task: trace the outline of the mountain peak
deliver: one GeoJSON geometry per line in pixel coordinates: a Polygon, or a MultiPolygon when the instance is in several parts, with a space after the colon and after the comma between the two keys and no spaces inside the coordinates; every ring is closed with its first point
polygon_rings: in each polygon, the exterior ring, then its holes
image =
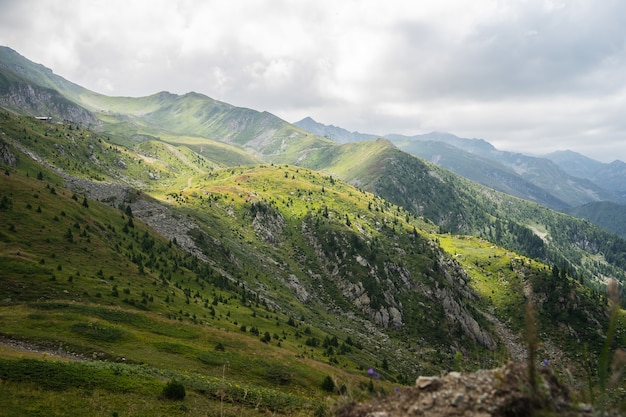
{"type": "Polygon", "coordinates": [[[294,123],[294,124],[301,123],[315,123],[315,124],[319,123],[312,118],[308,116],[299,121],[294,123]]]}
{"type": "Polygon", "coordinates": [[[326,137],[340,143],[370,141],[379,138],[379,135],[364,134],[354,131],[351,132],[343,128],[332,125],[327,125],[320,123],[310,117],[306,117],[303,119],[294,123],[294,125],[309,132],[317,135],[326,137]]]}

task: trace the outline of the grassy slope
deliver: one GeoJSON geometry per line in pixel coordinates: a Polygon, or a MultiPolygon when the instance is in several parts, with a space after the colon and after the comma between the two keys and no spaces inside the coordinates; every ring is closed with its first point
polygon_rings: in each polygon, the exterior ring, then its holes
{"type": "Polygon", "coordinates": [[[526,201],[497,192],[469,181],[427,162],[420,160],[400,151],[383,139],[373,142],[354,143],[315,149],[299,154],[287,154],[291,160],[308,167],[330,173],[359,187],[379,195],[392,202],[428,218],[446,230],[486,238],[502,246],[571,270],[574,275],[599,288],[607,276],[613,276],[622,282],[626,281],[626,259],[622,256],[626,251],[626,242],[588,222],[565,215],[526,201]]]}
{"type": "Polygon", "coordinates": [[[608,231],[612,232],[626,240],[626,225],[624,221],[626,212],[626,206],[608,202],[597,202],[595,203],[590,203],[570,209],[569,213],[578,217],[584,218],[602,227],[608,231]]]}
{"type": "Polygon", "coordinates": [[[305,132],[269,113],[233,106],[196,93],[189,93],[181,96],[164,92],[138,98],[101,96],[87,93],[81,96],[78,102],[97,113],[105,123],[104,131],[123,137],[126,130],[134,132],[158,136],[171,143],[179,143],[178,137],[194,137],[198,142],[204,137],[207,146],[215,146],[215,141],[236,146],[258,154],[269,155],[278,152],[285,141],[307,137],[305,132]]]}
{"type": "MultiPolygon", "coordinates": [[[[92,403],[94,414],[126,409],[131,401],[144,404],[141,408],[165,415],[174,412],[172,404],[155,400],[166,379],[183,379],[191,394],[184,406],[195,411],[203,407],[216,410],[226,402],[234,413],[246,413],[257,405],[281,412],[310,412],[324,395],[319,388],[322,377],[330,374],[356,397],[367,395],[366,367],[380,368],[382,359],[392,358],[389,370],[381,370],[384,380],[400,379],[415,366],[429,373],[452,365],[452,356],[437,354],[437,340],[449,342],[454,328],[443,325],[437,309],[418,307],[434,300],[414,292],[395,293],[406,307],[407,331],[380,338],[359,320],[347,324],[345,312],[358,316],[364,313],[346,302],[335,282],[323,281],[317,297],[302,305],[285,283],[292,273],[311,291],[307,279],[337,269],[342,276],[368,282],[371,299],[385,304],[385,288],[370,281],[354,257],[359,253],[380,271],[390,261],[408,268],[419,285],[446,285],[433,268],[433,254],[426,243],[436,227],[385,201],[325,175],[290,166],[254,166],[211,170],[200,159],[194,164],[180,164],[194,155],[156,143],[139,150],[155,159],[138,161],[137,155],[84,131],[59,126],[45,136],[46,127],[23,119],[6,124],[2,127],[62,167],[66,160],[50,150],[74,151],[80,164],[66,164],[67,171],[90,178],[114,177],[113,163],[104,156],[128,154],[126,176],[147,184],[145,170],[172,174],[171,181],[160,181],[150,192],[198,220],[205,233],[203,248],[215,267],[198,270],[198,263],[167,241],[156,236],[137,219],[129,229],[127,214],[94,201],[87,201],[63,189],[63,180],[21,153],[19,166],[1,179],[3,201],[1,241],[2,283],[2,334],[53,349],[62,344],[64,350],[108,361],[62,367],[71,382],[60,392],[36,387],[51,377],[31,370],[48,368],[36,354],[38,362],[19,361],[12,349],[3,348],[2,373],[10,404],[20,411],[19,396],[29,396],[33,408],[44,407],[47,401],[60,403],[69,392],[72,404],[92,403]],[[283,218],[284,228],[274,233],[276,240],[271,244],[265,231],[254,229],[255,209],[283,218]],[[321,341],[334,335],[341,341],[331,355],[324,346],[312,347],[303,343],[312,337],[321,341]],[[122,388],[110,381],[111,375],[126,375],[122,388]],[[418,336],[427,341],[416,350],[410,348],[418,336]],[[349,336],[357,343],[340,353],[349,336]],[[268,344],[258,340],[267,331],[271,336],[268,344]],[[323,262],[311,241],[324,250],[323,262]],[[90,384],[77,375],[94,375],[90,384]],[[305,228],[312,230],[307,234],[294,233],[305,228]],[[416,240],[414,227],[424,236],[416,240]],[[253,328],[261,330],[258,336],[249,332],[253,328]],[[151,381],[141,389],[138,381],[151,381]],[[214,350],[219,341],[225,350],[214,350]],[[276,380],[289,380],[277,387],[276,380]]],[[[507,287],[497,289],[503,300],[487,301],[485,288],[500,285],[491,281],[493,271],[486,269],[471,278],[487,287],[475,287],[484,296],[479,308],[493,307],[512,314],[513,324],[520,323],[519,299],[506,297],[507,287]]],[[[480,350],[462,342],[457,346],[468,351],[466,367],[480,366],[480,350]]],[[[494,252],[483,247],[474,261],[489,266],[494,252]]],[[[443,244],[451,254],[458,251],[443,244]]],[[[389,382],[376,382],[389,389],[389,382]]]]}
{"type": "Polygon", "coordinates": [[[558,274],[543,264],[494,245],[487,241],[468,236],[440,235],[438,237],[443,248],[460,262],[471,278],[470,284],[481,297],[479,304],[482,310],[490,313],[509,326],[519,338],[518,343],[527,348],[525,313],[525,304],[528,298],[533,301],[538,344],[537,357],[539,361],[548,361],[562,381],[566,381],[576,400],[611,407],[626,412],[626,381],[623,377],[625,363],[616,352],[626,346],[626,310],[621,309],[617,313],[613,337],[609,342],[605,337],[609,332],[608,321],[602,320],[602,326],[592,326],[593,317],[602,317],[609,314],[607,296],[585,286],[562,271],[558,274]],[[602,364],[602,356],[609,359],[604,363],[613,363],[607,373],[613,381],[605,390],[599,386],[599,375],[602,364]]]}
{"type": "MultiPolygon", "coordinates": [[[[189,382],[195,388],[202,375],[219,376],[228,362],[228,380],[239,381],[242,388],[231,395],[230,403],[241,404],[246,389],[265,390],[288,369],[289,383],[268,398],[279,398],[265,406],[285,411],[281,392],[296,396],[294,408],[310,407],[309,395],[319,391],[320,380],[328,373],[358,396],[367,392],[363,369],[381,360],[359,335],[368,333],[367,329],[345,331],[343,322],[322,307],[305,307],[296,301],[290,291],[273,279],[284,270],[302,270],[299,260],[290,254],[297,243],[303,252],[309,250],[304,240],[286,241],[278,253],[256,236],[245,216],[251,205],[242,195],[251,195],[279,205],[290,225],[311,211],[319,211],[324,203],[337,223],[327,222],[329,234],[346,227],[340,213],[366,212],[370,200],[382,207],[384,203],[370,195],[354,199],[361,192],[316,173],[283,167],[254,167],[224,170],[199,175],[205,167],[200,163],[186,167],[194,181],[174,182],[154,194],[175,203],[191,200],[194,204],[179,204],[188,211],[195,204],[203,205],[198,191],[211,193],[213,210],[202,209],[199,216],[209,232],[237,255],[241,265],[231,268],[223,252],[205,248],[225,275],[241,279],[254,272],[256,276],[248,285],[260,284],[273,289],[274,300],[290,307],[290,313],[267,306],[256,295],[218,278],[220,273],[199,269],[193,260],[170,243],[155,236],[137,220],[128,228],[128,214],[64,190],[62,178],[19,153],[19,166],[2,177],[2,234],[2,330],[4,337],[22,339],[43,347],[62,345],[64,350],[113,362],[138,363],[157,369],[147,371],[157,387],[166,377],[188,378],[182,371],[194,373],[189,382]],[[341,338],[331,357],[325,346],[313,347],[304,345],[305,339],[314,338],[320,342],[337,334],[341,338]],[[268,259],[263,251],[284,263],[286,267],[253,267],[268,259]],[[252,327],[273,336],[269,344],[262,343],[257,336],[249,336],[252,327]],[[225,345],[225,353],[213,353],[217,341],[225,345]],[[166,190],[186,188],[176,199],[166,190]],[[262,360],[250,356],[250,351],[265,351],[262,360]],[[361,347],[344,344],[350,334],[361,347]],[[293,198],[294,185],[299,191],[300,199],[293,198]],[[314,207],[310,202],[313,190],[316,194],[314,207]],[[335,368],[325,364],[332,357],[335,368]],[[249,245],[261,248],[250,252],[249,245]],[[299,320],[306,315],[307,325],[299,320]],[[294,325],[285,324],[295,318],[294,325]]],[[[85,131],[65,126],[48,126],[21,119],[2,126],[9,136],[19,135],[25,145],[76,175],[99,180],[117,177],[114,161],[105,156],[125,157],[125,175],[143,184],[145,170],[172,173],[177,165],[159,142],[141,151],[155,160],[142,159],[85,131]]],[[[21,383],[42,383],[38,375],[21,379],[12,373],[17,368],[40,365],[10,361],[2,363],[4,379],[22,382],[8,387],[17,395],[25,389],[41,401],[55,395],[45,390],[32,390],[21,383]]],[[[99,407],[108,402],[124,404],[106,381],[89,387],[102,395],[99,407]]],[[[361,225],[368,234],[377,233],[375,222],[361,225]]],[[[327,302],[341,302],[330,286],[327,302]]],[[[67,389],[81,389],[85,383],[77,379],[67,389]]],[[[156,388],[132,395],[153,395],[156,388]]],[[[97,372],[88,366],[79,372],[97,372]]],[[[218,392],[199,386],[198,391],[218,392]]],[[[120,372],[135,372],[122,366],[120,372]]],[[[354,228],[362,223],[354,218],[354,228]]],[[[318,238],[327,238],[322,230],[318,238]]],[[[386,379],[395,377],[386,371],[386,379]]]]}
{"type": "Polygon", "coordinates": [[[225,164],[231,166],[255,162],[240,151],[203,140],[197,134],[232,143],[277,162],[297,164],[339,175],[343,179],[375,193],[420,215],[424,215],[445,229],[489,238],[502,245],[575,271],[596,286],[608,275],[624,281],[626,243],[583,223],[543,210],[536,210],[531,205],[491,193],[466,181],[455,178],[444,171],[417,163],[406,156],[388,149],[379,150],[382,141],[372,145],[357,144],[340,147],[328,140],[310,135],[268,114],[234,107],[195,93],[179,96],[163,92],[144,98],[123,98],[98,95],[54,75],[51,70],[31,62],[7,48],[0,48],[0,59],[8,68],[40,85],[56,89],[69,98],[98,112],[106,124],[105,129],[116,142],[127,146],[144,140],[160,138],[172,144],[186,144],[216,165],[225,164]],[[492,233],[499,227],[498,222],[511,224],[512,231],[504,241],[492,233]],[[528,232],[540,230],[536,234],[549,243],[545,249],[540,242],[525,238],[528,232]],[[525,236],[516,241],[515,235],[525,236]]]}
{"type": "MultiPolygon", "coordinates": [[[[306,327],[296,319],[295,327],[287,325],[288,316],[254,301],[247,302],[236,288],[197,274],[184,265],[193,263],[189,256],[156,236],[137,221],[128,233],[123,232],[129,219],[122,212],[94,201],[73,200],[71,193],[53,184],[54,176],[44,170],[42,181],[14,172],[2,178],[1,194],[10,207],[0,212],[3,226],[0,245],[2,309],[2,335],[53,349],[60,345],[64,351],[117,363],[117,367],[103,363],[68,366],[65,385],[50,392],[29,385],[41,385],[48,374],[13,375],[15,369],[45,366],[41,363],[21,363],[9,350],[0,365],[0,374],[9,381],[20,381],[28,385],[5,382],[3,386],[15,402],[23,390],[34,396],[32,407],[41,407],[50,396],[60,402],[64,390],[81,393],[94,407],[121,410],[128,401],[138,397],[165,416],[172,405],[155,402],[164,380],[174,377],[185,381],[186,385],[213,398],[222,390],[227,390],[228,403],[248,408],[256,405],[282,411],[312,408],[311,400],[325,397],[319,386],[326,373],[353,387],[356,396],[366,380],[353,364],[349,373],[296,353],[302,344],[295,335],[306,327]],[[243,323],[278,336],[269,343],[260,342],[259,337],[239,329],[243,323]],[[119,373],[128,377],[129,388],[119,388],[108,379],[119,373]],[[79,375],[94,375],[95,382],[87,384],[79,375]],[[283,386],[274,384],[278,377],[288,381],[283,386]],[[149,386],[138,388],[144,377],[150,382],[149,386]],[[126,399],[121,393],[128,389],[134,393],[126,399]],[[224,346],[223,352],[214,350],[218,342],[224,346]],[[126,364],[143,364],[140,369],[126,364]],[[249,352],[262,352],[259,357],[249,352]],[[106,375],[96,379],[101,371],[106,375]],[[85,389],[98,391],[90,394],[85,389]],[[250,398],[244,399],[248,390],[250,398]]],[[[201,394],[192,393],[194,403],[208,404],[201,394]]],[[[312,327],[310,333],[322,340],[327,334],[312,327]]],[[[320,347],[312,350],[307,356],[322,358],[320,347]]],[[[46,356],[35,355],[38,361],[46,356]]]]}
{"type": "MultiPolygon", "coordinates": [[[[357,158],[358,165],[354,163],[355,156],[359,150],[358,147],[350,150],[352,153],[348,152],[348,147],[338,150],[333,148],[328,141],[324,141],[317,138],[300,135],[298,132],[286,131],[273,137],[280,140],[272,140],[268,141],[258,140],[262,146],[254,149],[263,149],[268,153],[272,154],[272,158],[282,158],[278,152],[286,151],[290,158],[295,155],[304,160],[308,157],[317,158],[319,168],[328,167],[327,172],[333,173],[333,175],[341,175],[347,178],[356,178],[355,170],[361,174],[365,172],[370,172],[377,174],[389,170],[389,174],[395,175],[388,175],[387,179],[392,181],[391,183],[382,181],[372,181],[373,187],[376,191],[387,190],[390,198],[406,206],[414,209],[418,212],[422,209],[416,200],[408,201],[403,201],[398,196],[407,195],[417,195],[417,197],[425,195],[429,198],[434,197],[436,201],[444,205],[455,199],[450,200],[450,195],[446,192],[441,192],[440,184],[433,186],[427,181],[413,181],[415,172],[405,172],[403,176],[398,177],[394,174],[399,174],[393,170],[399,168],[405,165],[397,153],[389,150],[387,146],[382,146],[382,149],[370,149],[371,153],[371,157],[357,158]],[[407,190],[401,188],[406,187],[407,183],[402,181],[399,183],[394,183],[393,177],[398,178],[410,179],[408,184],[421,186],[418,193],[414,193],[414,189],[407,190]],[[319,148],[323,148],[321,152],[312,151],[310,148],[313,143],[319,148]],[[386,161],[391,161],[391,166],[385,164],[386,161]],[[294,149],[298,150],[292,154],[288,153],[294,149]],[[354,162],[349,162],[351,158],[354,162]],[[329,164],[330,160],[334,164],[329,164]],[[399,188],[402,192],[398,193],[399,188]]],[[[74,159],[84,162],[80,165],[67,163],[68,156],[64,158],[58,157],[57,162],[60,164],[66,163],[65,168],[75,174],[95,179],[115,178],[120,179],[119,173],[112,174],[110,163],[117,163],[114,159],[103,164],[96,161],[108,152],[105,150],[112,151],[109,153],[117,153],[119,152],[123,154],[127,153],[128,157],[136,164],[128,173],[128,175],[122,175],[123,179],[134,181],[141,186],[145,186],[151,182],[150,176],[147,168],[143,168],[143,163],[148,162],[148,158],[152,158],[145,155],[138,158],[133,152],[122,148],[116,148],[116,146],[110,143],[106,144],[110,148],[100,147],[99,149],[97,143],[102,143],[104,138],[101,138],[95,142],[82,136],[77,147],[85,154],[77,158],[73,155],[74,159]],[[95,147],[96,151],[88,147],[88,145],[95,147]],[[84,159],[83,156],[91,157],[90,160],[84,159]],[[139,162],[140,158],[143,162],[139,162]],[[94,155],[96,160],[94,161],[94,155]]],[[[188,190],[185,188],[192,188],[196,180],[196,176],[204,173],[207,169],[207,163],[202,161],[192,164],[194,166],[190,169],[186,168],[187,163],[181,163],[185,158],[179,159],[179,162],[175,162],[176,158],[172,159],[175,163],[171,164],[165,163],[168,157],[164,157],[150,162],[150,169],[157,169],[159,173],[172,181],[162,181],[158,182],[156,187],[148,187],[158,195],[171,197],[175,201],[185,203],[180,205],[186,206],[187,201],[192,201],[197,198],[193,195],[194,190],[188,190]],[[176,199],[172,193],[165,191],[169,187],[177,187],[177,191],[182,189],[183,192],[176,199]],[[179,199],[189,191],[190,191],[186,199],[179,199]],[[164,162],[165,168],[162,167],[164,162]]],[[[144,126],[137,131],[141,134],[150,135],[156,133],[165,135],[162,130],[155,129],[134,116],[130,117],[112,113],[107,115],[103,115],[103,118],[109,118],[110,122],[120,123],[111,133],[115,133],[115,129],[121,132],[130,126],[133,131],[132,135],[127,137],[118,136],[114,136],[114,139],[124,139],[117,142],[126,144],[140,142],[144,142],[145,138],[139,138],[133,137],[138,126],[144,126]]],[[[341,214],[346,212],[337,211],[334,213],[331,212],[331,216],[338,215],[336,219],[341,221],[330,222],[327,226],[320,228],[323,232],[317,238],[324,242],[329,244],[333,241],[328,239],[329,236],[334,238],[350,236],[350,234],[341,234],[339,231],[339,223],[344,221],[345,219],[341,217],[341,214]],[[323,241],[324,237],[328,240],[323,241]]],[[[227,236],[231,243],[237,240],[244,240],[248,232],[248,242],[254,242],[254,237],[249,232],[249,225],[247,230],[243,225],[239,225],[232,228],[227,227],[216,232],[220,234],[220,237],[227,236]],[[238,230],[238,233],[231,233],[238,230]]],[[[220,206],[224,213],[230,213],[231,206],[235,207],[235,204],[226,203],[229,201],[234,202],[237,198],[241,198],[240,193],[234,191],[239,189],[232,183],[229,184],[230,190],[227,194],[223,188],[218,192],[224,194],[219,197],[219,201],[215,200],[216,206],[220,206]]],[[[429,178],[424,174],[438,179],[443,185],[445,182],[442,178],[447,180],[447,176],[441,171],[432,168],[420,169],[417,170],[420,175],[422,175],[421,179],[429,178]]],[[[78,325],[72,325],[72,337],[76,334],[88,335],[88,338],[94,338],[92,328],[88,324],[82,323],[74,323],[78,325]]],[[[180,308],[177,312],[174,310],[167,310],[170,314],[170,319],[183,320],[189,320],[192,324],[194,317],[190,312],[180,308]]],[[[131,306],[133,310],[140,309],[144,299],[146,299],[145,305],[150,305],[149,297],[145,297],[142,295],[142,299],[129,297],[124,297],[128,300],[124,302],[123,307],[131,306]]],[[[26,158],[23,155],[21,159],[23,164],[20,168],[25,172],[30,171],[32,179],[41,171],[41,168],[25,162],[26,158]]],[[[74,133],[68,132],[67,126],[54,132],[57,136],[56,140],[62,140],[65,138],[72,138],[75,142],[77,138],[74,133]]],[[[113,337],[117,337],[124,338],[119,334],[124,335],[123,329],[110,329],[106,327],[102,329],[95,325],[96,334],[103,330],[104,334],[113,335],[113,337]],[[118,330],[122,331],[121,334],[118,330]]],[[[55,192],[62,180],[51,173],[45,172],[45,181],[49,182],[51,186],[55,186],[55,192]]],[[[353,360],[353,366],[362,367],[366,360],[372,359],[367,351],[361,359],[353,360]]],[[[399,215],[394,216],[402,219],[402,210],[393,208],[386,203],[381,202],[379,207],[388,210],[395,211],[399,215]]],[[[285,194],[281,199],[274,198],[276,205],[280,201],[286,208],[293,204],[285,194]],[[289,204],[285,203],[287,200],[289,204]]],[[[500,202],[493,205],[503,210],[509,210],[513,212],[518,211],[519,206],[512,206],[504,207],[504,203],[500,202]]],[[[237,213],[244,215],[249,207],[245,205],[250,201],[239,200],[240,205],[237,213]]],[[[148,144],[148,151],[153,151],[158,153],[166,149],[161,145],[148,144]]],[[[24,139],[31,135],[28,129],[33,129],[33,126],[19,126],[19,131],[26,134],[21,138],[24,139]]],[[[245,143],[249,143],[250,136],[245,128],[240,131],[244,132],[240,138],[241,144],[245,143]]],[[[542,224],[538,224],[533,220],[531,226],[542,232],[548,231],[542,224]]],[[[41,314],[32,311],[27,318],[37,320],[41,320],[41,314]]],[[[201,146],[206,142],[201,138],[188,137],[190,138],[185,140],[193,142],[197,140],[201,146]]],[[[210,223],[209,220],[215,222],[211,224],[219,224],[218,216],[211,219],[209,214],[204,220],[210,223]]],[[[234,245],[233,248],[239,248],[237,253],[242,254],[246,252],[243,245],[234,245]]],[[[185,347],[175,347],[164,348],[176,351],[180,355],[180,351],[184,351],[185,347]]],[[[323,329],[319,330],[313,329],[313,333],[321,337],[325,334],[323,329]],[[318,330],[320,333],[314,333],[318,330]]],[[[493,272],[487,268],[484,273],[484,277],[490,277],[493,272]]],[[[138,236],[133,236],[138,245],[144,244],[144,240],[139,240],[138,236]]],[[[490,255],[484,255],[483,259],[485,265],[491,265],[490,260],[484,260],[484,256],[490,259],[490,255]]],[[[290,169],[288,173],[292,175],[299,174],[297,170],[290,169]]],[[[175,287],[184,292],[185,288],[191,291],[191,287],[183,287],[181,283],[181,288],[175,287]]],[[[245,160],[245,156],[239,152],[240,156],[236,157],[241,161],[245,160]]],[[[198,190],[209,187],[209,185],[202,185],[194,192],[198,193],[198,190]]],[[[217,168],[217,157],[213,162],[212,168],[217,168]]],[[[437,210],[433,209],[433,212],[440,212],[444,213],[444,220],[446,220],[445,211],[437,210]]],[[[238,152],[226,149],[231,155],[236,155],[238,152]]],[[[49,152],[44,156],[49,157],[54,156],[54,152],[49,152]]],[[[66,294],[65,292],[56,290],[55,295],[66,294]]],[[[37,139],[28,145],[31,146],[37,146],[37,139]]],[[[404,248],[404,241],[401,245],[397,246],[395,250],[404,248]]],[[[289,259],[285,259],[290,267],[299,263],[291,261],[293,265],[289,265],[289,259]]],[[[472,194],[475,190],[471,186],[468,195],[472,194]]],[[[288,297],[288,291],[283,290],[284,297],[288,297]]],[[[235,291],[237,298],[241,297],[241,293],[235,291]]],[[[275,181],[271,183],[271,187],[275,187],[277,184],[275,181]]],[[[192,297],[189,297],[190,304],[185,303],[186,305],[191,306],[192,297]]],[[[170,138],[175,138],[180,135],[172,134],[170,138]]],[[[193,268],[193,262],[189,261],[189,267],[193,268]]],[[[101,299],[105,295],[100,292],[100,297],[94,296],[101,299]]],[[[50,188],[45,189],[52,195],[57,195],[50,192],[50,188]]],[[[66,308],[65,304],[60,304],[60,308],[66,308]]],[[[601,257],[593,260],[596,261],[602,261],[601,257]]],[[[479,220],[479,226],[485,226],[479,220]]],[[[221,289],[224,291],[230,291],[233,289],[221,289]]],[[[168,140],[173,143],[178,143],[174,140],[168,140]]],[[[69,142],[62,146],[70,146],[69,142]]],[[[462,191],[463,197],[468,197],[462,191]]],[[[411,230],[409,225],[405,230],[411,230]]],[[[132,289],[128,289],[133,294],[135,294],[132,289]]],[[[413,220],[406,222],[410,225],[413,220]]],[[[44,263],[39,265],[45,265],[46,260],[44,258],[44,263]]],[[[462,226],[468,225],[466,221],[462,226]]],[[[62,264],[60,271],[64,270],[62,264]]],[[[352,192],[357,195],[357,190],[352,192]]],[[[322,354],[320,349],[317,354],[322,354]]],[[[255,147],[259,143],[253,143],[255,147]]],[[[173,154],[172,150],[170,147],[169,151],[173,154]]],[[[318,211],[322,207],[316,207],[318,211]]],[[[198,315],[194,319],[198,321],[198,315]]],[[[266,320],[274,321],[266,317],[266,320]]],[[[480,259],[475,261],[481,263],[480,259]]],[[[454,213],[454,209],[449,212],[454,213]]],[[[391,217],[391,222],[393,222],[393,217],[391,217]]],[[[384,255],[389,256],[389,252],[384,255]]],[[[336,252],[337,255],[342,252],[336,252]]],[[[188,296],[185,296],[185,302],[188,296]]],[[[86,232],[84,229],[81,233],[86,232]]],[[[256,236],[257,241],[258,243],[258,236],[256,236]]],[[[178,123],[181,121],[173,121],[178,123]]],[[[98,139],[94,137],[90,139],[98,139]]],[[[328,181],[328,177],[324,180],[328,181]]],[[[515,311],[514,307],[511,311],[515,311]]],[[[89,314],[93,314],[92,310],[89,314]]],[[[45,343],[45,339],[41,340],[45,343]]],[[[197,108],[192,109],[197,111],[197,108]]],[[[43,151],[43,148],[38,149],[43,151]]],[[[58,148],[56,153],[59,153],[58,148]]],[[[269,182],[267,187],[270,187],[269,182]]],[[[460,190],[455,191],[460,193],[460,190]]],[[[192,210],[189,213],[196,211],[192,210]]],[[[188,309],[193,308],[188,306],[188,309]]],[[[133,321],[131,320],[127,318],[128,321],[133,321]]],[[[100,336],[95,336],[96,339],[100,336]]],[[[127,160],[122,161],[126,163],[127,160]]],[[[231,175],[233,177],[234,171],[231,175]]],[[[298,162],[299,160],[293,160],[298,162]]],[[[257,188],[255,192],[259,190],[257,188]]],[[[488,196],[486,198],[492,198],[488,196]]],[[[462,207],[465,209],[468,207],[462,207]]],[[[103,274],[107,273],[103,271],[103,274]]],[[[244,292],[244,298],[246,297],[244,292]]],[[[184,149],[182,152],[185,153],[184,149]]],[[[10,352],[8,355],[11,356],[10,352]]],[[[56,259],[56,257],[51,259],[56,259]]],[[[68,288],[68,293],[70,293],[68,288]]],[[[409,166],[416,167],[411,165],[409,166]]]]}
{"type": "MultiPolygon", "coordinates": [[[[415,281],[429,285],[442,278],[430,269],[434,261],[426,241],[411,234],[413,229],[432,228],[421,220],[379,199],[325,176],[301,168],[282,166],[262,166],[225,169],[195,180],[192,186],[179,193],[161,196],[195,214],[211,237],[202,240],[209,243],[217,239],[223,245],[231,248],[233,257],[258,266],[248,281],[253,289],[273,288],[273,297],[284,306],[289,296],[276,282],[287,282],[293,275],[313,296],[304,313],[307,318],[314,314],[312,320],[324,322],[337,329],[347,326],[356,326],[352,331],[364,342],[390,353],[394,344],[387,346],[364,328],[341,317],[347,314],[364,314],[346,301],[342,288],[358,282],[365,283],[369,297],[385,305],[384,299],[398,296],[406,307],[404,337],[422,336],[429,346],[441,343],[446,339],[445,330],[450,324],[442,319],[440,308],[434,308],[429,318],[414,304],[419,301],[433,305],[436,301],[410,288],[404,289],[397,281],[399,277],[386,273],[388,261],[409,269],[415,281]],[[258,217],[255,210],[269,213],[264,222],[282,224],[273,234],[269,245],[263,231],[256,230],[255,221],[258,217]],[[228,232],[215,231],[218,224],[231,224],[228,232]],[[366,258],[369,266],[359,265],[357,258],[366,258]],[[376,282],[379,276],[388,280],[386,286],[376,282]],[[403,248],[404,256],[394,252],[396,247],[403,248]],[[316,280],[321,278],[322,282],[317,289],[316,280]],[[335,282],[323,278],[332,276],[335,282]],[[277,269],[272,265],[284,265],[277,269]]],[[[424,361],[418,357],[407,358],[403,366],[394,366],[397,372],[404,373],[424,361]]],[[[220,255],[219,248],[207,243],[206,250],[210,259],[220,255]]]]}

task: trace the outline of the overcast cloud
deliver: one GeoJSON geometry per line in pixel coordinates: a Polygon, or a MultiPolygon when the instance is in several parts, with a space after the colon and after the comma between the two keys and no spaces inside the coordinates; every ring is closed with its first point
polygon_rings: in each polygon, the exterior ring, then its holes
{"type": "Polygon", "coordinates": [[[404,1],[388,0],[210,0],[120,0],[0,0],[0,43],[49,68],[56,73],[87,88],[107,95],[142,96],[165,90],[179,94],[195,91],[235,105],[270,112],[292,123],[309,115],[318,121],[365,133],[384,134],[390,133],[419,134],[435,130],[486,139],[500,149],[539,154],[568,148],[605,162],[626,159],[626,4],[621,0],[473,0],[404,1]]]}

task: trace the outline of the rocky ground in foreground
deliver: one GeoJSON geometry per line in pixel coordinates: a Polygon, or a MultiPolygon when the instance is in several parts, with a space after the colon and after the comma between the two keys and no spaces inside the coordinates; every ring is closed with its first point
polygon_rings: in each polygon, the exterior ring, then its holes
{"type": "Polygon", "coordinates": [[[368,403],[349,404],[336,411],[336,415],[340,417],[458,416],[482,417],[493,416],[509,417],[538,415],[575,416],[579,417],[596,415],[592,407],[586,404],[576,404],[572,401],[570,390],[556,378],[549,366],[537,369],[537,385],[535,391],[530,385],[526,366],[518,363],[491,370],[484,370],[469,374],[452,372],[442,377],[420,377],[416,382],[416,386],[403,389],[385,398],[368,403]]]}

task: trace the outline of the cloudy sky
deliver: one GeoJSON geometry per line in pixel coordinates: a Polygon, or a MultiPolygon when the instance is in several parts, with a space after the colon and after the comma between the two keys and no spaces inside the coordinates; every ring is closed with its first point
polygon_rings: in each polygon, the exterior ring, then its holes
{"type": "Polygon", "coordinates": [[[0,45],[9,46],[30,59],[51,68],[56,73],[87,88],[107,95],[142,96],[164,91],[181,94],[192,90],[235,105],[270,112],[292,123],[308,115],[318,121],[365,133],[383,134],[392,133],[415,134],[439,131],[486,139],[500,149],[540,154],[568,148],[605,162],[626,157],[626,4],[621,0],[231,0],[0,0],[0,45]]]}

